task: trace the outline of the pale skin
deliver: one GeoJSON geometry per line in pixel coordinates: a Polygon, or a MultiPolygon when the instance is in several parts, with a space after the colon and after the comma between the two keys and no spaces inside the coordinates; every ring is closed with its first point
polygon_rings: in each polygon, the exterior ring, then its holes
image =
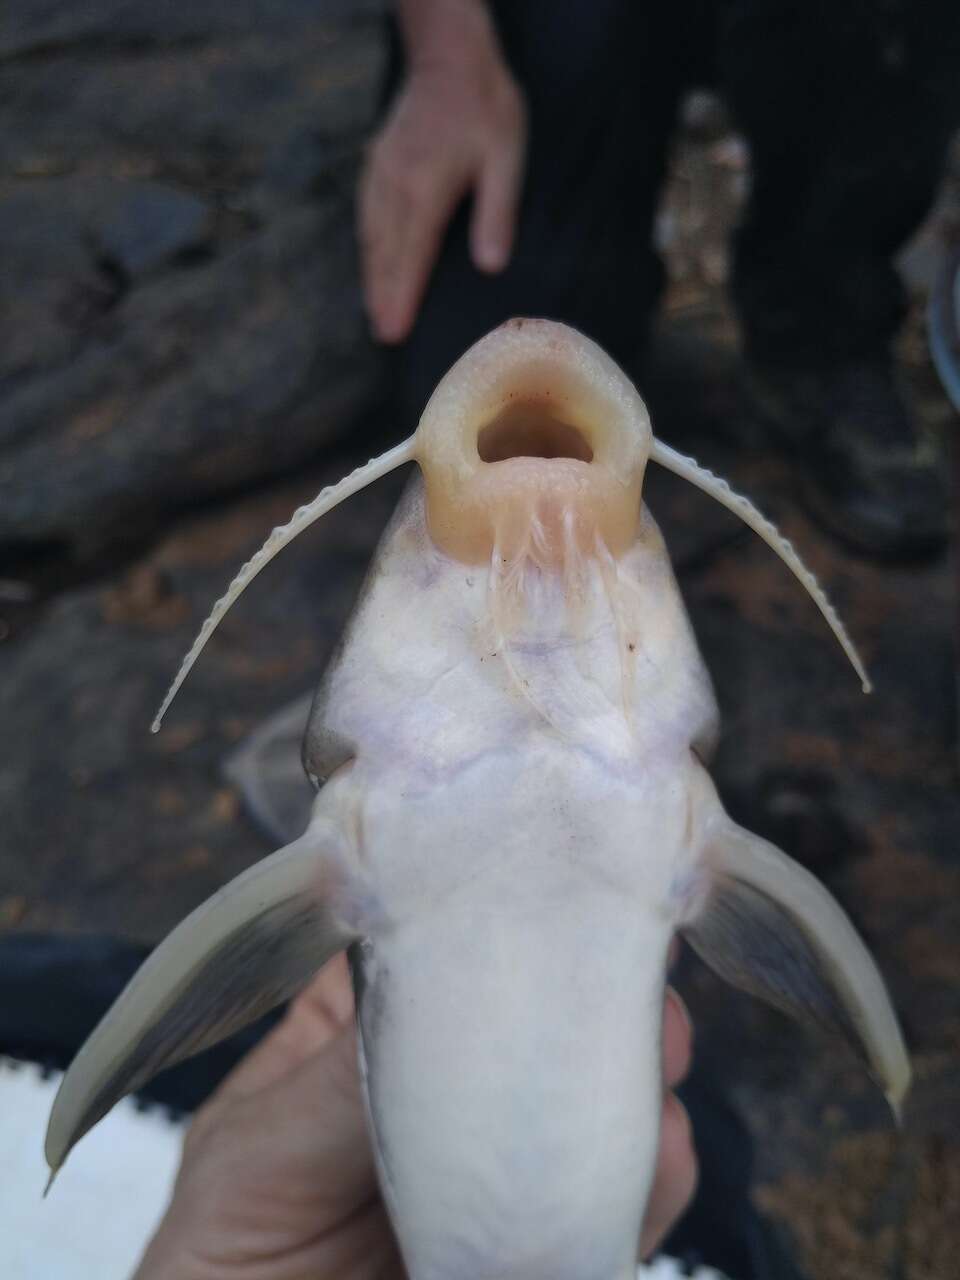
{"type": "Polygon", "coordinates": [[[510,259],[523,177],[527,132],[523,93],[505,63],[490,16],[481,0],[398,0],[397,13],[406,52],[407,76],[383,127],[369,149],[359,191],[358,217],[365,300],[373,332],[383,342],[398,343],[409,334],[452,214],[464,198],[471,198],[470,249],[474,265],[483,272],[500,272],[510,259]]]}
{"type": "MultiPolygon", "coordinates": [[[[371,1280],[400,1280],[406,1274],[379,1194],[366,1126],[357,1063],[352,990],[343,954],[327,965],[271,1034],[241,1062],[198,1114],[189,1130],[172,1201],[132,1280],[371,1280]]],[[[652,1252],[686,1207],[695,1189],[697,1170],[687,1114],[672,1091],[689,1069],[692,1049],[691,1022],[678,995],[668,988],[664,1006],[663,1039],[664,1098],[658,1164],[640,1245],[642,1257],[652,1252]]]]}

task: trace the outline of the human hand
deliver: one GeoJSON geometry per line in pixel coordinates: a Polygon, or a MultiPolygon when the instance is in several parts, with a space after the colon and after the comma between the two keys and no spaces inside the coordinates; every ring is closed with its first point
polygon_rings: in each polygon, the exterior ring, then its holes
{"type": "MultiPolygon", "coordinates": [[[[172,1201],[133,1280],[404,1280],[403,1266],[378,1190],[358,1072],[352,991],[343,955],[328,964],[292,1006],[282,1023],[240,1063],[196,1117],[188,1133],[172,1201]]],[[[641,1243],[643,1256],[653,1250],[689,1202],[697,1177],[687,1115],[673,1094],[666,1091],[658,1163],[641,1243]]],[[[663,1062],[665,1091],[679,1083],[689,1066],[692,1040],[689,1020],[677,995],[668,990],[664,1013],[663,1062]]]]}
{"type": "Polygon", "coordinates": [[[360,184],[358,213],[362,271],[367,310],[376,336],[388,344],[402,341],[411,329],[450,218],[462,198],[473,193],[470,239],[471,258],[480,271],[499,272],[509,260],[522,181],[526,141],[526,114],[522,94],[503,59],[488,14],[471,0],[419,57],[412,48],[408,76],[383,127],[369,149],[360,184]]]}

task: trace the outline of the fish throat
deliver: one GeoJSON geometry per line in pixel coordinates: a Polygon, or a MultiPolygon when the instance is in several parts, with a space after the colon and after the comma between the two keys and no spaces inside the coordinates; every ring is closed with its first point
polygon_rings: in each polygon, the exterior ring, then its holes
{"type": "Polygon", "coordinates": [[[583,648],[587,634],[599,624],[612,624],[617,635],[621,673],[619,699],[626,714],[631,700],[638,624],[629,591],[618,571],[618,560],[636,541],[642,512],[641,491],[652,439],[648,414],[640,396],[600,348],[577,342],[572,332],[519,321],[502,327],[446,376],[429,402],[415,438],[417,457],[424,475],[427,520],[431,538],[440,551],[466,564],[489,565],[488,609],[493,641],[524,700],[550,718],[514,665],[516,644],[535,639],[583,648]]]}
{"type": "Polygon", "coordinates": [[[622,575],[592,512],[576,506],[518,505],[505,533],[499,529],[490,559],[487,596],[490,636],[494,651],[501,654],[518,693],[544,719],[559,728],[528,680],[520,675],[514,658],[519,645],[540,649],[573,648],[582,677],[589,682],[594,697],[601,683],[599,672],[592,670],[592,639],[603,626],[612,626],[616,638],[620,675],[618,706],[628,720],[633,702],[635,665],[640,644],[641,617],[635,587],[628,576],[622,575]]]}

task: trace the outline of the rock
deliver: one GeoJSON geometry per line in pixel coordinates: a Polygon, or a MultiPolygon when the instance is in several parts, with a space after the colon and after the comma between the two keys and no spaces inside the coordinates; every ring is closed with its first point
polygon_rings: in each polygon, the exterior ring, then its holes
{"type": "Polygon", "coordinates": [[[281,472],[316,453],[375,399],[378,384],[376,356],[368,343],[353,264],[351,235],[338,207],[325,214],[304,207],[277,218],[268,229],[227,249],[205,265],[159,276],[129,294],[95,326],[97,341],[79,344],[73,358],[15,383],[3,402],[4,432],[15,444],[0,455],[0,540],[77,540],[135,523],[138,530],[154,514],[281,472]]]}
{"type": "MultiPolygon", "coordinates": [[[[3,391],[34,370],[51,368],[69,361],[78,347],[78,330],[115,303],[118,286],[101,270],[87,242],[85,220],[62,190],[62,182],[57,179],[54,199],[34,184],[0,184],[0,277],[4,281],[0,296],[0,451],[16,445],[15,426],[3,408],[7,401],[3,391]]],[[[0,468],[6,454],[0,452],[0,468]]]]}
{"type": "Polygon", "coordinates": [[[128,279],[140,276],[192,250],[198,249],[209,242],[213,231],[212,209],[206,201],[158,182],[112,183],[106,199],[107,208],[96,229],[98,246],[106,263],[128,279]]]}
{"type": "Polygon", "coordinates": [[[298,129],[315,128],[357,148],[370,126],[378,101],[383,54],[380,4],[362,0],[286,0],[275,5],[262,0],[154,6],[143,0],[93,0],[79,7],[27,0],[0,10],[0,84],[4,97],[5,127],[0,136],[0,172],[32,180],[65,173],[162,180],[201,194],[217,193],[232,200],[257,182],[266,157],[298,129]]]}
{"type": "MultiPolygon", "coordinates": [[[[209,242],[213,227],[213,210],[205,201],[157,182],[54,175],[39,183],[0,182],[0,272],[5,283],[0,299],[0,405],[4,379],[41,376],[79,356],[96,331],[96,322],[118,302],[131,280],[209,242]]],[[[17,418],[1,414],[0,439],[9,444],[17,418]]]]}
{"type": "Polygon", "coordinates": [[[380,364],[362,310],[353,232],[353,191],[360,149],[374,117],[382,59],[378,7],[319,1],[152,6],[98,0],[75,11],[32,0],[0,24],[0,87],[10,111],[0,148],[0,263],[6,286],[0,299],[0,544],[66,542],[89,552],[119,534],[150,532],[170,510],[255,483],[304,462],[365,416],[380,396],[380,364]]]}
{"type": "Polygon", "coordinates": [[[0,927],[87,929],[155,941],[199,900],[270,848],[238,810],[237,795],[223,785],[223,764],[250,730],[286,700],[312,688],[341,628],[376,538],[394,503],[402,477],[381,483],[332,514],[316,531],[291,546],[223,624],[158,735],[149,734],[149,721],[198,625],[237,568],[295,507],[363,459],[357,452],[336,456],[295,483],[183,525],[147,557],[108,582],[69,592],[51,604],[40,619],[3,644],[4,678],[0,685],[0,711],[7,743],[18,747],[0,754],[0,801],[5,817],[0,844],[0,927]],[[2,903],[21,899],[22,904],[3,921],[2,903]]]}
{"type": "Polygon", "coordinates": [[[261,181],[257,188],[244,198],[244,207],[257,217],[267,217],[272,209],[294,200],[318,195],[353,178],[356,167],[355,147],[348,141],[330,136],[315,126],[296,129],[266,156],[261,181]]]}
{"type": "Polygon", "coordinates": [[[245,35],[258,30],[301,29],[318,15],[328,20],[349,21],[351,17],[367,18],[383,9],[377,0],[246,0],[225,5],[221,0],[193,0],[188,4],[159,5],[140,0],[100,0],[80,6],[65,6],[54,0],[19,0],[17,5],[0,10],[0,59],[48,55],[67,49],[146,51],[154,47],[199,43],[217,36],[245,35]]]}

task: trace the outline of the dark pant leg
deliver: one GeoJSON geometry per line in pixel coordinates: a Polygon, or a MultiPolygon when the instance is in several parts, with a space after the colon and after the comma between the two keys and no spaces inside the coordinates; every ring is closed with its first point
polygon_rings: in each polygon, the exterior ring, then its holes
{"type": "Polygon", "coordinates": [[[743,226],[737,238],[734,287],[748,353],[771,363],[819,364],[881,355],[902,319],[905,298],[891,258],[924,217],[934,196],[951,132],[960,120],[960,4],[955,0],[720,0],[719,68],[722,88],[753,153],[753,190],[743,226]]]}
{"type": "Polygon", "coordinates": [[[467,243],[468,209],[461,209],[451,227],[412,335],[398,355],[399,386],[405,431],[413,426],[440,376],[472,342],[512,315],[546,316],[579,326],[628,365],[636,355],[660,287],[661,269],[650,245],[653,217],[686,61],[682,49],[666,47],[680,29],[692,45],[692,36],[677,14],[688,6],[641,5],[634,0],[505,0],[494,8],[505,53],[528,99],[530,126],[528,165],[516,244],[510,265],[498,276],[482,276],[470,262],[467,243]]]}

